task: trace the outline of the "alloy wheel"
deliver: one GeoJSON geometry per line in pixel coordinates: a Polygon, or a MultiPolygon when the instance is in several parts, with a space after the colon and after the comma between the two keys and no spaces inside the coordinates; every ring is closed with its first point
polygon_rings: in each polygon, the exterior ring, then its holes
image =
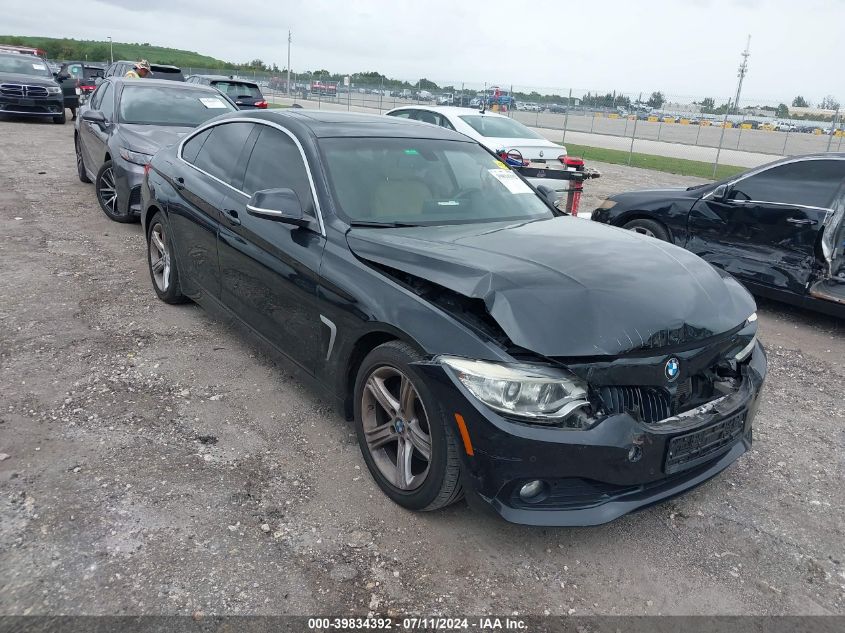
{"type": "Polygon", "coordinates": [[[636,226],[628,229],[639,234],[645,235],[651,237],[656,237],[654,233],[650,230],[644,227],[640,226],[636,226]]]}
{"type": "Polygon", "coordinates": [[[156,222],[151,229],[148,249],[150,266],[155,284],[160,292],[164,293],[169,289],[171,268],[170,255],[165,236],[164,228],[160,222],[156,222]]]}
{"type": "Polygon", "coordinates": [[[422,485],[428,475],[431,463],[432,443],[428,417],[419,394],[409,377],[394,367],[383,365],[373,370],[367,378],[363,389],[361,405],[363,428],[367,448],[376,466],[387,481],[400,490],[411,491],[422,485]]]}
{"type": "Polygon", "coordinates": [[[112,214],[116,214],[116,210],[117,196],[113,169],[110,167],[103,171],[98,182],[97,191],[102,203],[110,210],[112,214]]]}

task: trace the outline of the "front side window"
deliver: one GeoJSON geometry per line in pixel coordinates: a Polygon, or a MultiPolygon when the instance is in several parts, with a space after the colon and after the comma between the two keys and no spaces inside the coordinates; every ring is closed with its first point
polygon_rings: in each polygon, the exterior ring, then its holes
{"type": "Polygon", "coordinates": [[[805,160],[779,165],[743,179],[734,184],[729,191],[728,198],[733,200],[771,202],[826,208],[830,208],[835,195],[845,179],[845,160],[805,160]]]}
{"type": "Polygon", "coordinates": [[[371,138],[329,138],[318,141],[341,217],[349,222],[371,222],[428,225],[539,219],[552,217],[553,213],[522,179],[493,156],[474,143],[427,139],[371,138]]]}
{"type": "Polygon", "coordinates": [[[99,109],[107,120],[112,120],[114,115],[114,89],[113,85],[110,81],[105,87],[100,98],[99,105],[99,109]]]}
{"type": "Polygon", "coordinates": [[[389,113],[389,116],[397,118],[409,119],[413,111],[409,110],[403,110],[401,111],[389,113]]]}
{"type": "Polygon", "coordinates": [[[161,86],[146,86],[141,83],[124,85],[120,101],[120,119],[122,123],[146,125],[194,127],[216,116],[233,111],[236,108],[218,94],[199,89],[169,88],[161,86]]]}
{"type": "Polygon", "coordinates": [[[461,115],[460,118],[482,136],[494,138],[520,138],[541,139],[545,138],[516,121],[505,117],[494,115],[495,116],[477,114],[479,115],[461,115]]]}
{"type": "Polygon", "coordinates": [[[236,188],[240,188],[240,176],[238,170],[238,158],[244,145],[253,129],[253,123],[235,122],[217,125],[211,128],[210,135],[199,150],[193,163],[198,168],[228,184],[236,188]]]}
{"type": "Polygon", "coordinates": [[[310,183],[301,153],[292,139],[284,133],[264,125],[253,149],[247,165],[243,186],[244,192],[251,195],[256,191],[268,189],[288,188],[293,190],[299,198],[305,211],[314,215],[310,183]]]}

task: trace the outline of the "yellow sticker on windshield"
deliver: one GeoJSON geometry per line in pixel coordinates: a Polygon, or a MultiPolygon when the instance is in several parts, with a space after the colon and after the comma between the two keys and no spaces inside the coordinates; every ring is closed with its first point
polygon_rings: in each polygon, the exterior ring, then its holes
{"type": "Polygon", "coordinates": [[[495,161],[495,162],[498,167],[504,169],[509,169],[507,165],[504,163],[498,160],[495,161]]]}

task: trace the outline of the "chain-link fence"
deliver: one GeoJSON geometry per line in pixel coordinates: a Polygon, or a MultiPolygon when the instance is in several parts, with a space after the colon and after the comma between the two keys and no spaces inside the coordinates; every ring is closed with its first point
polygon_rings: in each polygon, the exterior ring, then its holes
{"type": "Polygon", "coordinates": [[[513,84],[422,80],[415,84],[357,75],[347,76],[291,73],[289,87],[287,73],[238,72],[188,68],[183,70],[184,74],[225,74],[257,81],[270,102],[282,105],[298,103],[306,107],[368,112],[384,112],[397,107],[413,105],[446,105],[478,108],[483,103],[488,110],[497,111],[539,131],[542,135],[580,151],[594,147],[628,153],[629,158],[635,153],[712,163],[714,176],[719,164],[753,167],[782,156],[844,150],[845,127],[838,104],[834,98],[825,99],[824,107],[792,107],[793,98],[776,101],[742,97],[737,107],[733,96],[717,97],[666,94],[653,91],[638,93],[562,88],[546,88],[513,84]]]}

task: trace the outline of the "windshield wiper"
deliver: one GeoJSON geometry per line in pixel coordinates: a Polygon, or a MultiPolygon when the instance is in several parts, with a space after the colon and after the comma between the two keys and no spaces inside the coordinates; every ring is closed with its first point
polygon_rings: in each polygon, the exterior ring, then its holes
{"type": "Polygon", "coordinates": [[[364,221],[354,221],[350,222],[350,227],[375,228],[393,228],[412,227],[416,227],[420,225],[410,223],[392,222],[364,221]]]}

